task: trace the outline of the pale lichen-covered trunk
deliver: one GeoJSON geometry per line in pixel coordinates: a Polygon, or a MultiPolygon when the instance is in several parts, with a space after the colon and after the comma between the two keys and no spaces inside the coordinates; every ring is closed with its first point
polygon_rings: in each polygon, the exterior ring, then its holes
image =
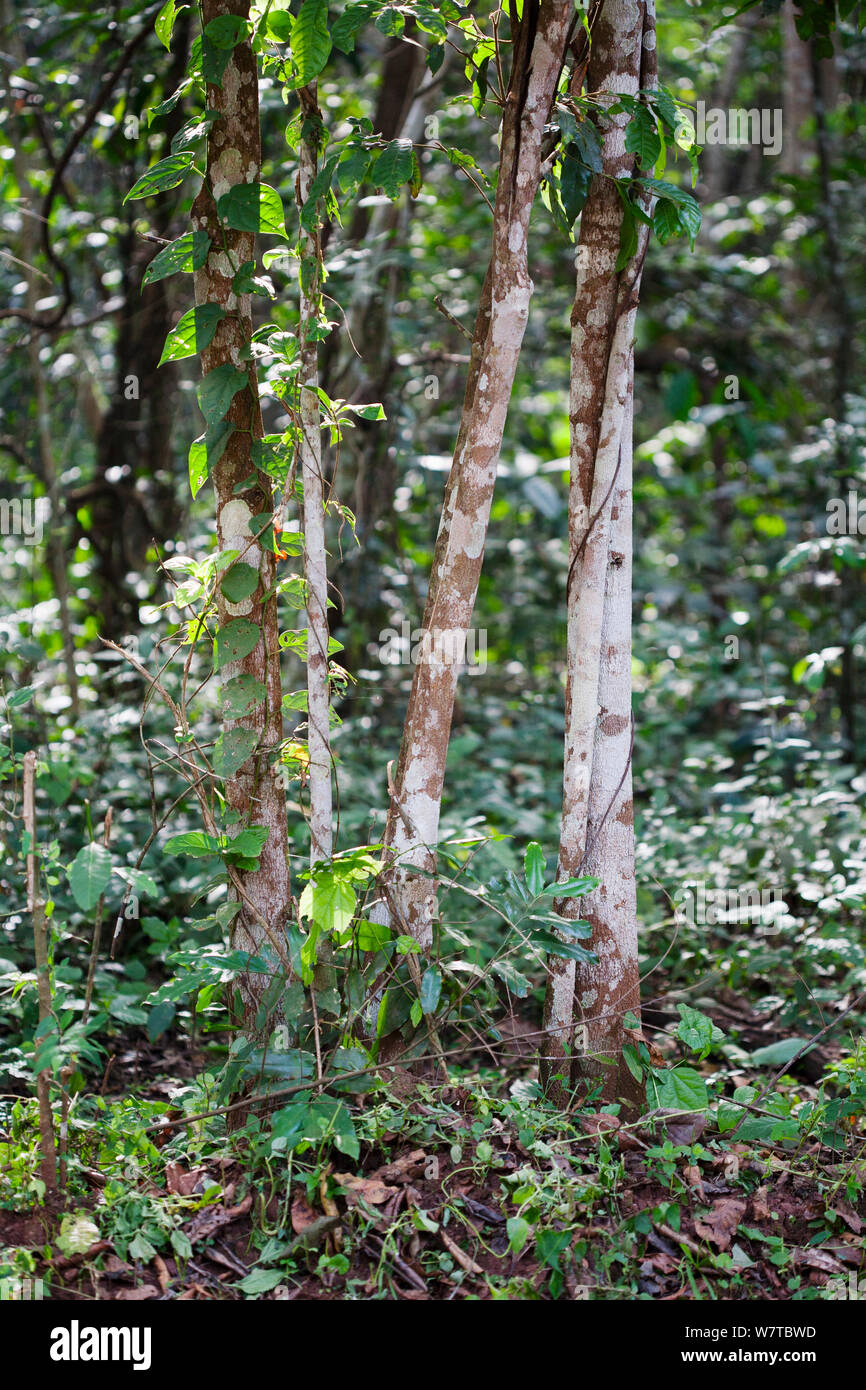
{"type": "MultiPolygon", "coordinates": [[[[287,823],[284,791],[270,772],[269,757],[282,741],[283,730],[274,552],[254,538],[249,528],[253,517],[273,510],[270,483],[262,474],[254,487],[239,488],[254,472],[250,446],[263,433],[255,370],[243,355],[252,333],[250,295],[235,295],[231,283],[238,268],[255,257],[255,234],[219,227],[214,202],[235,185],[259,182],[261,162],[257,64],[248,40],[233,48],[220,86],[207,86],[207,106],[221,114],[208,135],[207,178],[191,209],[193,229],[207,231],[212,242],[206,265],[195,274],[196,303],[216,303],[228,312],[201,357],[204,374],[227,362],[249,374],[247,387],[234,396],[227,418],[237,427],[212,475],[219,549],[240,551],[242,561],[258,569],[261,581],[253,595],[238,603],[229,603],[218,589],[219,625],[241,616],[261,626],[261,639],[245,659],[227,665],[219,672],[223,685],[239,674],[248,674],[265,685],[266,698],[242,719],[226,721],[225,727],[254,729],[259,736],[258,750],[224,783],[228,806],[240,815],[237,829],[248,823],[267,827],[269,833],[256,871],[238,871],[234,893],[243,902],[233,928],[233,947],[257,953],[268,945],[285,961],[285,924],[290,902],[287,823]]],[[[250,973],[239,978],[245,1031],[254,1036],[263,1030],[255,1018],[270,976],[250,973]]],[[[248,0],[203,0],[202,24],[224,15],[249,16],[248,0]]]]}
{"type": "MultiPolygon", "coordinates": [[[[648,230],[641,224],[635,257],[618,273],[622,204],[611,179],[632,173],[634,157],[625,151],[625,115],[606,116],[603,149],[604,174],[595,177],[581,217],[571,348],[571,478],[569,516],[568,634],[563,802],[559,878],[591,873],[603,881],[591,898],[567,898],[557,905],[562,917],[591,920],[599,964],[575,969],[574,962],[551,957],[544,1016],[543,1076],[556,1099],[563,1100],[572,1068],[569,1058],[578,1051],[577,1070],[584,1074],[604,1073],[606,1090],[618,1094],[630,1089],[631,1074],[619,1075],[625,1011],[636,1006],[637,952],[631,812],[631,416],[634,326],[648,230]],[[610,1068],[581,1055],[585,1051],[615,1062],[610,1068]],[[623,874],[632,887],[612,888],[623,874]],[[575,1018],[575,986],[582,1002],[575,1018]]],[[[655,21],[653,0],[606,0],[595,28],[586,86],[610,106],[619,94],[632,95],[655,84],[655,21]]]]}
{"type": "MultiPolygon", "coordinates": [[[[320,292],[321,260],[318,228],[301,233],[301,261],[299,408],[301,436],[300,455],[302,470],[304,551],[307,622],[308,766],[311,846],[311,866],[331,856],[333,845],[331,759],[329,728],[328,641],[329,635],[327,615],[328,581],[325,541],[320,406],[318,395],[318,344],[312,329],[317,319],[320,292]]],[[[303,207],[316,174],[319,118],[314,86],[301,93],[305,127],[301,141],[297,192],[299,209],[303,207]]]]}
{"type": "Polygon", "coordinates": [[[435,897],[432,881],[414,870],[434,870],[442,789],[458,671],[458,661],[447,659],[447,651],[459,652],[474,609],[506,415],[528,315],[532,286],[528,272],[527,247],[530,213],[540,180],[544,129],[550,114],[574,16],[572,0],[527,1],[514,41],[514,57],[502,126],[491,260],[476,321],[468,383],[435,553],[424,620],[425,633],[448,633],[449,642],[423,644],[413,679],[385,838],[396,861],[389,900],[400,916],[400,928],[409,931],[427,952],[431,947],[435,897]]]}

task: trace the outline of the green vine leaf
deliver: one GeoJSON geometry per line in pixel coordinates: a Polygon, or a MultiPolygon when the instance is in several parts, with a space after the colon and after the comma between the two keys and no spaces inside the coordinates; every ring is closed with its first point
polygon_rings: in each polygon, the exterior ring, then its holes
{"type": "Polygon", "coordinates": [[[202,268],[205,264],[210,246],[210,240],[206,232],[198,231],[185,234],[171,243],[155,256],[146,269],[142,281],[142,288],[176,273],[189,273],[202,268]]]}
{"type": "Polygon", "coordinates": [[[206,303],[187,311],[168,335],[158,365],[160,366],[169,361],[179,360],[201,353],[211,342],[219,322],[226,316],[226,311],[215,303],[206,303]]]}
{"type": "Polygon", "coordinates": [[[217,206],[218,217],[229,227],[235,230],[286,237],[285,214],[280,196],[276,190],[265,183],[236,184],[218,199],[217,206]]]}
{"type": "Polygon", "coordinates": [[[291,36],[291,53],[297,68],[297,86],[306,86],[320,74],[326,63],[331,51],[332,43],[328,30],[328,0],[304,0],[292,27],[291,36]]]}
{"type": "Polygon", "coordinates": [[[186,150],[172,154],[160,161],[139,178],[123,200],[124,204],[132,200],[153,196],[178,186],[186,176],[193,162],[193,152],[186,150]]]}

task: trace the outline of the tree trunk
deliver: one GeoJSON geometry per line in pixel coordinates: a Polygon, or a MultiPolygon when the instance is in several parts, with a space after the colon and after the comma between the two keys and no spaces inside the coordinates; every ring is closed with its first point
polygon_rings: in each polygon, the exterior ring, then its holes
{"type": "Polygon", "coordinates": [[[528,316],[532,285],[528,275],[527,244],[530,214],[540,180],[544,130],[555,95],[574,16],[574,6],[561,0],[528,1],[514,36],[514,57],[502,128],[491,260],[475,326],[469,377],[433,563],[424,622],[424,635],[410,695],[385,840],[396,861],[391,896],[401,919],[399,926],[430,951],[435,898],[431,880],[415,872],[434,870],[441,798],[458,670],[458,657],[466,638],[476,597],[506,415],[528,316]],[[432,639],[438,631],[449,645],[444,653],[432,639]]]}
{"type": "MultiPolygon", "coordinates": [[[[595,177],[581,217],[571,349],[571,478],[569,520],[568,636],[563,801],[559,878],[565,879],[591,872],[603,881],[591,899],[562,899],[557,908],[564,918],[587,917],[594,925],[592,946],[600,956],[597,965],[581,967],[579,979],[573,961],[551,956],[545,1007],[542,1077],[559,1103],[565,1100],[574,1050],[621,1059],[623,1013],[636,1005],[637,955],[631,805],[631,419],[634,326],[648,229],[640,224],[636,254],[621,272],[617,272],[623,206],[611,179],[630,174],[634,157],[625,151],[625,116],[606,117],[603,150],[604,173],[595,177]],[[574,998],[576,983],[581,995],[581,1014],[589,1013],[575,1039],[574,998]]],[[[594,31],[587,81],[588,91],[608,94],[606,104],[655,85],[655,17],[653,0],[607,0],[594,31]]],[[[620,1095],[633,1079],[618,1066],[605,1068],[605,1089],[620,1095]]],[[[600,1066],[584,1057],[577,1070],[591,1076],[600,1066]]]]}
{"type": "MultiPolygon", "coordinates": [[[[299,382],[300,452],[303,488],[303,520],[307,623],[308,767],[310,807],[311,865],[330,856],[333,848],[331,758],[329,725],[328,584],[324,521],[324,485],[322,471],[321,414],[318,394],[318,343],[311,331],[319,315],[321,259],[318,228],[301,233],[301,288],[299,338],[300,371],[299,382]]],[[[301,140],[297,193],[299,210],[305,204],[317,170],[318,144],[321,124],[314,86],[300,92],[304,126],[301,140]]]]}
{"type": "MultiPolygon", "coordinates": [[[[250,43],[245,40],[233,49],[220,86],[207,84],[207,106],[221,113],[208,138],[207,180],[193,204],[192,227],[208,232],[212,244],[205,267],[195,274],[196,303],[216,303],[227,311],[202,359],[204,375],[226,363],[248,372],[248,385],[234,396],[227,417],[235,428],[213,473],[219,550],[239,550],[241,560],[259,570],[260,582],[252,597],[232,604],[218,591],[219,626],[241,616],[261,627],[261,637],[251,654],[220,669],[222,684],[244,673],[265,685],[266,697],[247,717],[225,721],[224,729],[252,729],[260,736],[256,752],[224,783],[228,807],[240,817],[232,831],[251,824],[266,827],[269,833],[256,871],[238,871],[233,875],[234,895],[243,903],[234,923],[232,947],[258,953],[269,945],[285,965],[285,923],[290,902],[287,823],[284,792],[269,770],[269,756],[280,744],[283,734],[274,551],[251,536],[251,518],[273,510],[271,482],[261,473],[255,486],[238,489],[254,472],[251,449],[253,438],[261,438],[262,428],[255,369],[243,356],[252,332],[250,295],[235,295],[231,283],[238,268],[255,257],[255,235],[220,226],[214,202],[236,184],[259,182],[261,162],[257,65],[250,43]]],[[[271,978],[266,974],[247,974],[239,978],[244,1031],[253,1038],[266,1036],[270,1023],[259,1015],[259,1005],[271,978]]],[[[219,15],[249,15],[248,0],[203,0],[203,27],[219,15]]]]}

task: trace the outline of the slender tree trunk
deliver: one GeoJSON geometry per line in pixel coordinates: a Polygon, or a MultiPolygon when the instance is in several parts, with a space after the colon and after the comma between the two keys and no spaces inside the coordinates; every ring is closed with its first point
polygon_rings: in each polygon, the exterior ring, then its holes
{"type": "MultiPolygon", "coordinates": [[[[331,856],[333,845],[331,758],[329,725],[328,584],[325,541],[320,402],[318,396],[318,342],[312,330],[317,320],[320,294],[321,255],[318,227],[301,233],[301,263],[299,413],[301,433],[300,454],[302,467],[304,555],[306,584],[308,732],[311,865],[331,856]]],[[[314,85],[300,92],[304,117],[297,191],[299,209],[304,206],[316,174],[320,120],[314,85]]]]}
{"type": "MultiPolygon", "coordinates": [[[[28,751],[24,757],[23,782],[23,825],[29,837],[26,864],[27,900],[33,928],[39,1021],[40,1025],[51,1018],[52,1010],[50,975],[48,960],[48,931],[44,904],[39,887],[39,858],[36,834],[35,789],[36,751],[28,751]]],[[[38,1099],[42,1178],[48,1193],[53,1193],[57,1186],[57,1165],[53,1119],[50,1096],[50,1073],[44,1069],[37,1074],[37,1093],[38,1099]]]]}
{"type": "MultiPolygon", "coordinates": [[[[561,880],[590,872],[608,876],[591,899],[565,899],[557,905],[563,918],[587,917],[593,923],[598,965],[582,968],[578,979],[573,961],[551,957],[545,1007],[542,1077],[558,1101],[565,1099],[573,1051],[621,1055],[623,1013],[636,1003],[637,956],[631,806],[631,410],[634,326],[648,229],[641,224],[635,257],[617,273],[623,207],[611,179],[631,173],[634,157],[625,152],[624,116],[606,117],[603,148],[604,173],[595,177],[581,217],[571,349],[571,478],[569,520],[568,636],[563,801],[559,872],[561,880]],[[576,983],[581,991],[583,1023],[575,1039],[574,998],[576,983]]],[[[608,94],[606,104],[655,85],[655,20],[653,0],[607,0],[594,30],[587,82],[589,91],[608,94]]],[[[605,1069],[606,1085],[620,1093],[626,1082],[618,1067],[605,1069]]],[[[591,1075],[597,1068],[587,1057],[578,1068],[591,1075]]]]}
{"type": "MultiPolygon", "coordinates": [[[[238,872],[234,891],[243,903],[233,929],[233,947],[255,953],[270,946],[285,963],[285,923],[290,902],[287,823],[284,792],[269,770],[269,755],[280,745],[283,733],[274,552],[254,538],[249,527],[253,517],[273,510],[271,482],[262,474],[253,488],[240,486],[255,473],[251,453],[252,439],[261,437],[262,427],[255,368],[243,358],[252,330],[250,295],[235,295],[231,284],[236,270],[255,256],[255,235],[219,226],[214,202],[236,184],[259,182],[261,164],[257,64],[250,43],[245,40],[233,49],[220,86],[207,85],[207,106],[221,114],[208,135],[207,181],[193,203],[192,227],[209,232],[211,248],[205,267],[195,274],[196,303],[216,303],[228,312],[202,356],[204,375],[226,362],[248,373],[248,385],[234,396],[227,417],[236,427],[212,476],[216,505],[216,526],[220,551],[239,550],[243,562],[259,570],[260,582],[252,597],[233,604],[218,592],[219,624],[241,616],[258,625],[262,635],[253,651],[242,660],[226,665],[220,673],[223,684],[240,674],[249,674],[266,687],[266,697],[247,717],[225,722],[225,729],[251,728],[260,736],[257,751],[224,783],[228,807],[239,814],[238,829],[250,824],[267,827],[269,833],[256,871],[238,872]]],[[[261,1036],[269,1027],[257,1013],[270,977],[265,973],[239,977],[244,1029],[251,1036],[261,1036]]],[[[202,25],[221,15],[249,16],[248,0],[203,0],[202,25]]]]}
{"type": "Polygon", "coordinates": [[[514,38],[514,56],[502,127],[491,261],[476,322],[466,394],[433,564],[424,623],[425,636],[412,683],[385,840],[396,860],[391,898],[401,916],[401,925],[429,952],[436,898],[431,881],[415,871],[435,868],[440,806],[459,662],[475,602],[506,414],[528,316],[532,285],[528,275],[527,244],[530,213],[540,180],[544,130],[556,92],[574,16],[574,6],[561,0],[528,0],[514,38]],[[432,638],[443,633],[447,647],[444,651],[432,638]]]}

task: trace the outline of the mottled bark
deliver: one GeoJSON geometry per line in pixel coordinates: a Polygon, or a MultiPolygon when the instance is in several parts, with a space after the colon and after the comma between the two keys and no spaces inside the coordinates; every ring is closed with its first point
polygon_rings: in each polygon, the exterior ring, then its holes
{"type": "MultiPolygon", "coordinates": [[[[254,729],[259,736],[258,749],[224,785],[229,808],[239,813],[238,828],[246,824],[266,826],[269,832],[256,872],[239,871],[234,891],[243,903],[234,923],[232,946],[257,953],[268,945],[285,958],[284,928],[290,901],[287,824],[284,793],[269,769],[269,759],[283,735],[274,552],[254,538],[249,527],[253,516],[274,510],[270,480],[260,474],[256,486],[235,490],[254,473],[250,445],[262,432],[255,368],[243,356],[252,332],[250,296],[234,294],[231,281],[239,266],[255,257],[255,235],[219,226],[214,202],[236,184],[258,182],[261,163],[257,65],[250,45],[246,40],[233,49],[220,86],[207,85],[207,106],[221,113],[208,138],[207,181],[193,204],[192,227],[207,231],[212,243],[206,266],[195,274],[196,303],[216,303],[227,311],[202,359],[204,375],[225,362],[248,373],[248,385],[234,397],[227,417],[236,427],[213,474],[219,551],[238,550],[242,561],[258,569],[261,581],[251,598],[232,604],[218,591],[219,625],[241,616],[261,626],[262,637],[250,655],[220,670],[223,684],[245,672],[266,686],[266,698],[247,717],[226,722],[225,727],[254,729]]],[[[239,977],[245,1031],[253,1037],[262,1031],[255,1014],[270,978],[263,973],[239,977]]],[[[247,0],[205,0],[201,11],[204,26],[219,15],[249,15],[247,0]]]]}
{"type": "MultiPolygon", "coordinates": [[[[540,179],[544,128],[550,113],[574,15],[573,6],[560,0],[542,0],[541,5],[527,3],[514,37],[514,57],[502,126],[491,260],[475,328],[469,378],[433,565],[423,628],[452,633],[457,651],[469,626],[476,596],[506,414],[529,311],[532,286],[528,273],[527,244],[530,213],[540,179]]],[[[427,952],[431,946],[435,896],[431,880],[414,871],[435,868],[440,806],[458,670],[457,664],[444,658],[438,643],[423,644],[413,679],[386,833],[387,842],[396,860],[391,898],[401,916],[401,928],[409,931],[427,952]]]]}
{"type": "MultiPolygon", "coordinates": [[[[640,225],[636,254],[621,272],[616,271],[622,216],[620,198],[610,180],[633,172],[633,157],[625,152],[625,116],[604,118],[603,173],[594,179],[581,219],[571,349],[571,474],[569,520],[568,634],[563,803],[558,877],[565,879],[589,872],[606,877],[592,899],[568,898],[557,904],[562,917],[591,919],[599,965],[580,968],[580,988],[597,1002],[575,1036],[574,995],[578,979],[574,962],[551,957],[545,1007],[542,1076],[557,1101],[565,1099],[573,1052],[613,1053],[617,1065],[621,1056],[623,1012],[634,1005],[637,955],[630,786],[631,710],[630,658],[631,590],[631,410],[634,328],[648,229],[640,225]],[[632,888],[612,888],[613,881],[630,872],[632,888]]],[[[610,106],[616,97],[655,85],[655,21],[653,0],[607,0],[595,29],[586,85],[610,106]]],[[[606,1089],[627,1085],[618,1066],[604,1069],[606,1089]]],[[[584,1057],[577,1070],[592,1075],[599,1067],[584,1057]]]]}

